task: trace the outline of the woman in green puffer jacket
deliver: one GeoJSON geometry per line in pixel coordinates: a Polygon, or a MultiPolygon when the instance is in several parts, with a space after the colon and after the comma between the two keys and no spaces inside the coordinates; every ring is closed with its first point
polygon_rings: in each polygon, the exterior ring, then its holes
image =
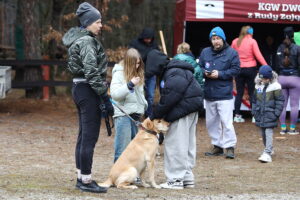
{"type": "Polygon", "coordinates": [[[194,57],[192,53],[191,54],[190,46],[188,43],[182,42],[184,43],[179,44],[177,49],[177,53],[174,57],[173,59],[184,61],[190,64],[194,67],[194,76],[199,84],[200,84],[201,88],[203,88],[204,84],[203,78],[203,74],[201,69],[197,62],[196,62],[194,57]]]}
{"type": "Polygon", "coordinates": [[[107,91],[108,87],[106,81],[107,59],[105,55],[103,47],[96,37],[100,32],[102,27],[101,19],[101,15],[98,10],[88,3],[85,2],[80,5],[76,12],[81,24],[81,27],[71,28],[63,37],[63,44],[68,47],[68,63],[67,68],[74,75],[72,90],[72,95],[78,111],[79,125],[79,130],[75,152],[75,157],[77,172],[77,180],[76,187],[82,191],[97,193],[103,193],[107,191],[107,189],[99,186],[92,178],[92,168],[94,148],[99,136],[101,117],[100,102],[105,102],[105,104],[110,113],[114,111],[107,95],[107,91]]]}

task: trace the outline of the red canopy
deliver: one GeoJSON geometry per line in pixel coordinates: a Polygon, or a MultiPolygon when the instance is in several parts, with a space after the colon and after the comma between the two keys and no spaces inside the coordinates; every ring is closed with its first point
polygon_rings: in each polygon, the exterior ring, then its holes
{"type": "Polygon", "coordinates": [[[300,1],[298,0],[224,0],[177,0],[176,5],[174,36],[174,53],[178,44],[180,44],[184,39],[184,25],[186,21],[219,22],[234,22],[257,23],[269,23],[292,24],[300,24],[300,1]]]}

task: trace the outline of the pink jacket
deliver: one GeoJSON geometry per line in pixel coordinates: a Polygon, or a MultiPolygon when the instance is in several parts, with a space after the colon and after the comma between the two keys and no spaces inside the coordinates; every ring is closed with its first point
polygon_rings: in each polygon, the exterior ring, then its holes
{"type": "Polygon", "coordinates": [[[256,59],[262,65],[267,65],[267,64],[260,51],[257,43],[255,39],[252,38],[252,35],[248,34],[243,39],[240,46],[238,48],[237,44],[238,38],[234,39],[232,42],[231,47],[235,49],[238,53],[240,58],[241,65],[239,66],[243,68],[249,67],[253,67],[257,66],[257,64],[256,59]]]}

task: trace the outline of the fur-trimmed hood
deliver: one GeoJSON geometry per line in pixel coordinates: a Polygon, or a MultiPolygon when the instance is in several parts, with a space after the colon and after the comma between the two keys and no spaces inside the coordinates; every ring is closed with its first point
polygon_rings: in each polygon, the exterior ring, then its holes
{"type": "MultiPolygon", "coordinates": [[[[272,71],[273,77],[270,82],[270,84],[277,82],[278,82],[278,74],[274,71],[272,71]]],[[[259,77],[259,73],[258,73],[255,79],[255,84],[259,86],[262,85],[263,85],[262,82],[262,78],[259,77]]]]}

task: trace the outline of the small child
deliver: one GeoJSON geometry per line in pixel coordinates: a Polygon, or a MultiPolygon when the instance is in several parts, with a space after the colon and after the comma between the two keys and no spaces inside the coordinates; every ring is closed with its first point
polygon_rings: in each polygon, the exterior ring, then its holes
{"type": "Polygon", "coordinates": [[[260,161],[265,163],[268,162],[272,162],[273,146],[273,128],[277,127],[279,117],[283,109],[284,100],[284,96],[282,94],[281,90],[281,86],[278,82],[278,75],[273,71],[271,67],[267,65],[260,66],[259,73],[255,79],[255,89],[253,97],[252,109],[252,113],[255,119],[255,124],[261,128],[261,133],[263,141],[265,148],[262,154],[258,159],[260,161]]]}

